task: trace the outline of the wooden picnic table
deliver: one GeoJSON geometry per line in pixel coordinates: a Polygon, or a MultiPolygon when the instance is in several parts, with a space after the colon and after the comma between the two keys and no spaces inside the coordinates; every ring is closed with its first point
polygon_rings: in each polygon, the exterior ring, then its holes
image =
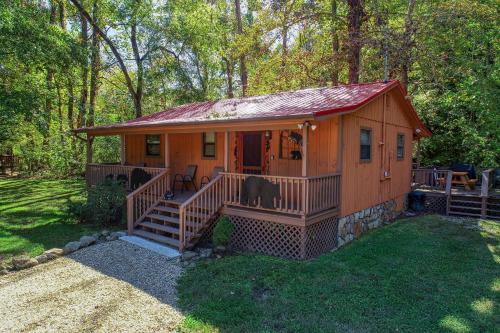
{"type": "Polygon", "coordinates": [[[452,185],[460,185],[464,186],[465,189],[470,191],[470,190],[474,189],[476,181],[478,180],[473,179],[469,179],[468,174],[468,172],[455,172],[455,170],[452,174],[452,185]]]}

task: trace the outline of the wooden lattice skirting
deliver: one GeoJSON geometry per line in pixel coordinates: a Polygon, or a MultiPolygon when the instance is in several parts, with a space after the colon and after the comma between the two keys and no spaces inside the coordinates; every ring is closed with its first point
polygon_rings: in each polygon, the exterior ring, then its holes
{"type": "Polygon", "coordinates": [[[427,194],[426,192],[425,203],[425,211],[428,212],[432,212],[442,214],[446,214],[447,199],[445,195],[443,194],[427,194]]]}
{"type": "Polygon", "coordinates": [[[284,224],[247,217],[228,215],[235,227],[231,241],[231,245],[233,249],[260,253],[292,259],[308,259],[319,255],[336,247],[337,243],[337,239],[338,221],[336,216],[328,217],[308,226],[301,226],[284,224]]]}

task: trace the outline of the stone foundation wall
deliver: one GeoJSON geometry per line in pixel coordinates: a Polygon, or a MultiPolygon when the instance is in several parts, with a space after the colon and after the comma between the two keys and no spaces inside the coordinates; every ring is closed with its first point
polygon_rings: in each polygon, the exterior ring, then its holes
{"type": "MultiPolygon", "coordinates": [[[[398,205],[396,199],[393,199],[377,205],[340,218],[339,220],[338,241],[338,248],[349,242],[357,238],[358,238],[369,230],[391,223],[399,214],[398,205]]],[[[403,208],[406,204],[406,199],[404,199],[403,208]]]]}

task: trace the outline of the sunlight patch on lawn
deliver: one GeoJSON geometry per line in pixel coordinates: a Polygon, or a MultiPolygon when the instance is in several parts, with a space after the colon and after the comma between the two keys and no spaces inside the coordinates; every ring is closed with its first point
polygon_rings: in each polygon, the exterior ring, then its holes
{"type": "Polygon", "coordinates": [[[189,315],[188,316],[184,318],[182,326],[180,332],[188,332],[211,333],[217,333],[221,331],[218,328],[211,325],[203,322],[194,318],[193,316],[189,315]]]}
{"type": "Polygon", "coordinates": [[[445,329],[458,333],[464,333],[471,332],[471,329],[466,320],[457,316],[453,315],[446,315],[440,322],[440,326],[445,329]]]}
{"type": "Polygon", "coordinates": [[[491,285],[491,290],[494,292],[500,292],[500,278],[495,278],[491,285]]]}
{"type": "Polygon", "coordinates": [[[483,298],[472,302],[471,306],[474,311],[482,315],[486,315],[490,316],[493,315],[494,305],[493,301],[489,299],[483,298]]]}

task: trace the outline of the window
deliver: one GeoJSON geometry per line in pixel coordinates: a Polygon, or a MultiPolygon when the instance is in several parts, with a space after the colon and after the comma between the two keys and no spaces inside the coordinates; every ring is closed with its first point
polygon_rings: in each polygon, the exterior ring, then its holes
{"type": "Polygon", "coordinates": [[[205,132],[207,133],[203,133],[203,145],[202,150],[203,148],[202,154],[203,158],[215,158],[216,149],[215,140],[215,136],[216,138],[215,132],[205,132]]]}
{"type": "Polygon", "coordinates": [[[360,132],[360,159],[361,161],[365,161],[367,162],[371,160],[371,140],[372,130],[370,129],[362,128],[360,132]]]}
{"type": "Polygon", "coordinates": [[[160,135],[146,135],[146,155],[151,156],[160,156],[160,135]]]}
{"type": "Polygon", "coordinates": [[[405,139],[404,134],[397,134],[397,159],[399,160],[403,160],[404,158],[404,151],[405,139]]]}

